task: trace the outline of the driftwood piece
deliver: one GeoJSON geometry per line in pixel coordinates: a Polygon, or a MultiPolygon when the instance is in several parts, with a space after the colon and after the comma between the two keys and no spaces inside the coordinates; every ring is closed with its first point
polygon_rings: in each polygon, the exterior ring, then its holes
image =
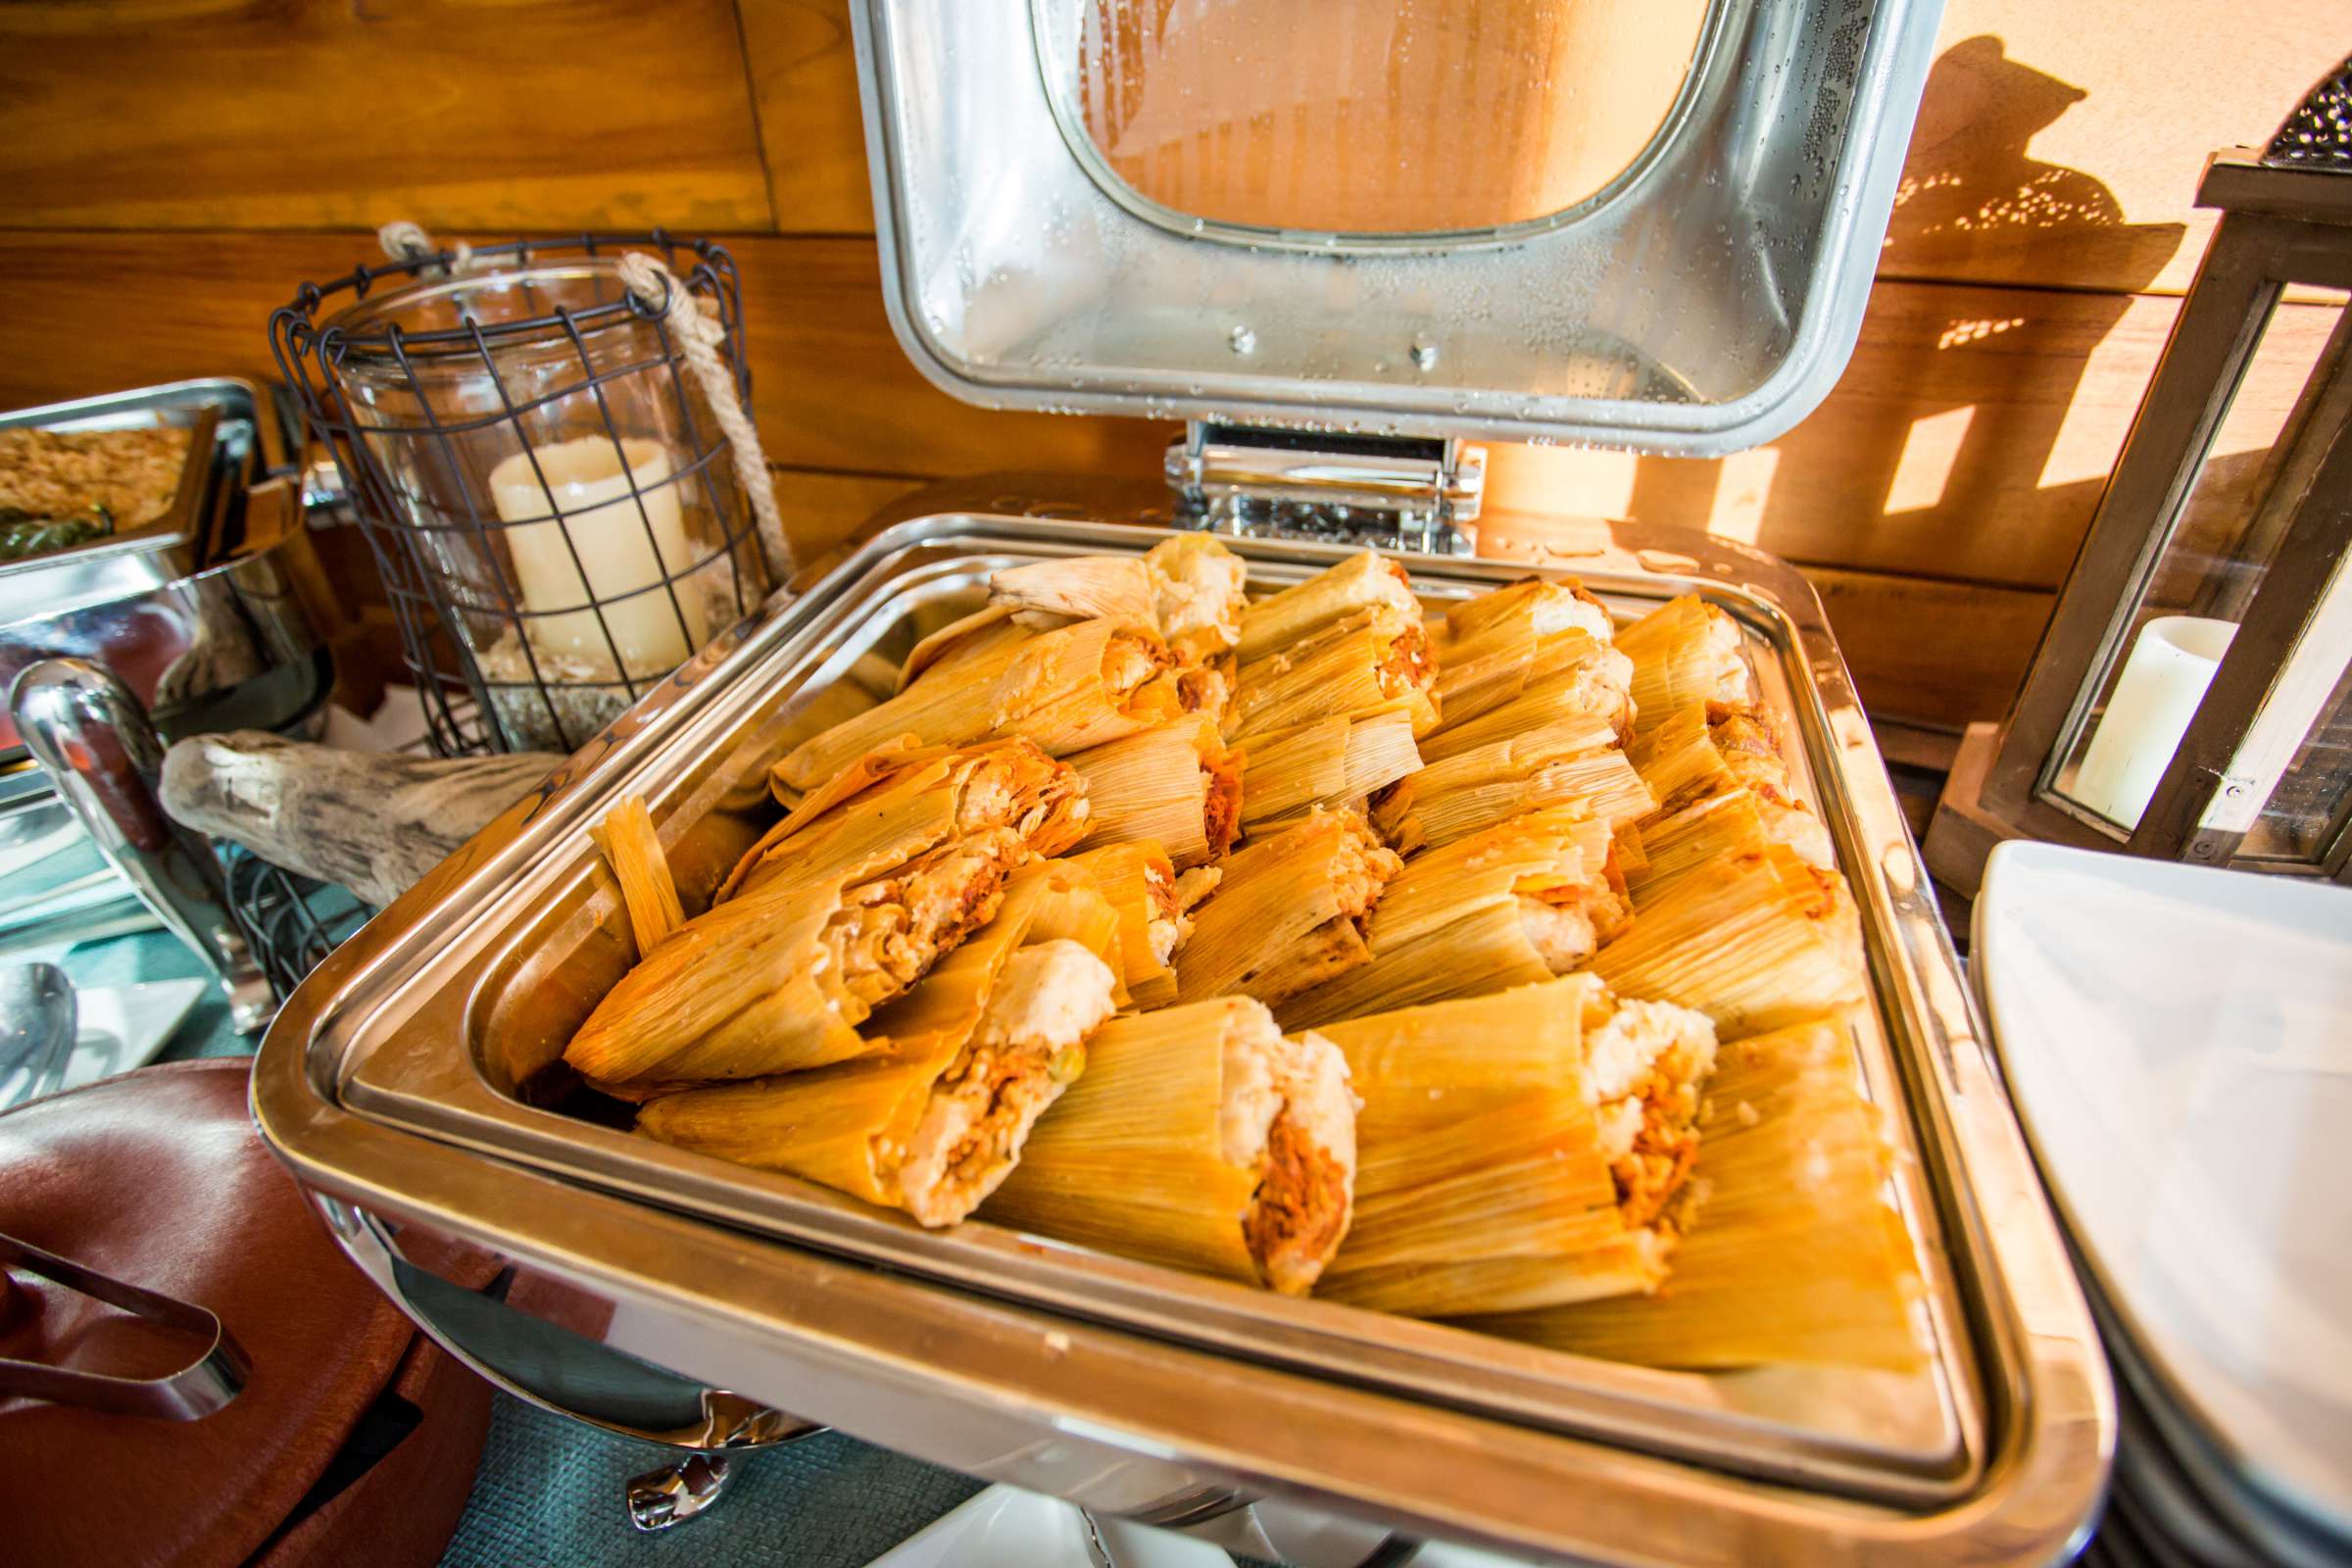
{"type": "Polygon", "coordinates": [[[372,754],[282,739],[265,732],[240,731],[187,738],[170,747],[163,769],[161,798],[168,814],[189,828],[235,842],[281,868],[345,887],[363,901],[381,907],[409,888],[565,759],[555,754],[531,753],[459,760],[430,760],[396,754],[372,754]]]}

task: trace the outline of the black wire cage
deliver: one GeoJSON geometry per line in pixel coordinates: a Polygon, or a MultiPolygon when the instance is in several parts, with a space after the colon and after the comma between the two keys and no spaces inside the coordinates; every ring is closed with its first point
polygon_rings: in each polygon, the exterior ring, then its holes
{"type": "Polygon", "coordinates": [[[423,697],[430,746],[444,757],[502,750],[574,751],[708,640],[760,604],[770,586],[741,467],[705,384],[693,373],[669,301],[623,284],[623,256],[632,249],[657,255],[703,318],[723,331],[723,367],[737,410],[749,403],[738,273],[722,246],[653,231],[423,251],[302,289],[271,318],[272,347],[317,437],[334,453],[398,621],[405,660],[423,697]]]}

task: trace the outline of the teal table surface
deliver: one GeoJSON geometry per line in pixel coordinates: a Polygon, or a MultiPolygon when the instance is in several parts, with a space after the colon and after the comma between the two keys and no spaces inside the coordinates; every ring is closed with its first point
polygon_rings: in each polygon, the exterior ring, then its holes
{"type": "MultiPolygon", "coordinates": [[[[772,1564],[803,1568],[858,1568],[974,1494],[979,1482],[842,1436],[829,1434],[777,1449],[737,1456],[739,1468],[720,1502],[707,1514],[653,1536],[632,1529],[621,1506],[625,1479],[667,1462],[663,1449],[618,1438],[546,1412],[501,1394],[495,1402],[489,1436],[465,1514],[443,1559],[445,1568],[577,1568],[592,1564],[772,1564]]],[[[201,961],[161,930],[78,946],[60,960],[78,989],[205,975],[201,961]]],[[[249,1054],[254,1044],[231,1030],[226,1003],[213,990],[190,1012],[160,1059],[171,1060],[249,1054]]]]}

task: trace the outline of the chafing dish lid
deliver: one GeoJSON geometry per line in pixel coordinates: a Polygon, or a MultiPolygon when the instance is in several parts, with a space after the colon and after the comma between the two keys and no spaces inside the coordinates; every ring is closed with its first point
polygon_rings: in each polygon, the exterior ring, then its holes
{"type": "Polygon", "coordinates": [[[1932,0],[1033,0],[1028,7],[949,0],[859,0],[853,9],[892,324],[917,367],[951,393],[986,405],[1157,416],[1209,416],[1354,431],[1580,441],[1708,456],[1769,440],[1813,408],[1850,354],[1940,10],[1932,0]]]}

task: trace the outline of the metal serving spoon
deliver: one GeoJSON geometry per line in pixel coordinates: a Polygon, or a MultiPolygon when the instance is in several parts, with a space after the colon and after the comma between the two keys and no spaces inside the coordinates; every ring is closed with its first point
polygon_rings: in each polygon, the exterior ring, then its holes
{"type": "Polygon", "coordinates": [[[77,1008],[73,986],[64,972],[53,963],[33,962],[0,968],[0,1085],[16,1084],[0,1096],[0,1109],[55,1092],[65,1076],[77,1033],[77,1008]]]}

